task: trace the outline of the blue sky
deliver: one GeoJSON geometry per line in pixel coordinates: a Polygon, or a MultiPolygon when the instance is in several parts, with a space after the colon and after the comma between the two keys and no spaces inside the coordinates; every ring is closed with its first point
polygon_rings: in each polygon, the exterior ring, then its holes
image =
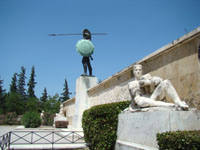
{"type": "Polygon", "coordinates": [[[80,33],[84,28],[88,28],[92,32],[105,32],[109,34],[105,36],[92,36],[92,41],[95,46],[95,51],[93,55],[94,60],[91,62],[93,69],[93,74],[101,80],[103,80],[148,55],[167,44],[200,26],[200,13],[199,8],[200,4],[200,0],[102,0],[100,1],[94,0],[5,0],[0,0],[0,75],[4,82],[3,86],[8,92],[13,74],[21,72],[21,65],[26,68],[27,83],[30,77],[31,67],[35,66],[37,84],[35,88],[36,95],[40,98],[45,86],[49,95],[62,94],[65,77],[67,79],[70,91],[74,93],[76,80],[83,72],[81,57],[76,51],[75,46],[77,42],[83,36],[67,36],[51,37],[47,34],[54,33],[80,33]]]}

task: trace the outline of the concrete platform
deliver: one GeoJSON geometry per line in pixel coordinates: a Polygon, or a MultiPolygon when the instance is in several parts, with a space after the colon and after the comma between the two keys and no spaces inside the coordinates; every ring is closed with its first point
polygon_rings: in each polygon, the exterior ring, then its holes
{"type": "Polygon", "coordinates": [[[162,133],[168,131],[189,130],[200,130],[200,111],[170,111],[164,110],[166,111],[141,112],[134,112],[136,113],[127,112],[119,115],[118,129],[117,134],[118,138],[117,139],[115,150],[154,150],[158,149],[158,145],[156,139],[157,132],[158,133],[162,133]]]}

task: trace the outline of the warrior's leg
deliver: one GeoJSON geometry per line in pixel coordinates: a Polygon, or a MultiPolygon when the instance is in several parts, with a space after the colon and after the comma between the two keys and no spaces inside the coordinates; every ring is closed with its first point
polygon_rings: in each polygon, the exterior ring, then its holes
{"type": "Polygon", "coordinates": [[[89,75],[92,76],[92,69],[89,58],[88,59],[87,63],[89,71],[89,75]]]}
{"type": "Polygon", "coordinates": [[[150,98],[148,98],[140,96],[136,96],[135,99],[136,104],[140,107],[171,107],[176,106],[172,103],[168,103],[161,101],[156,101],[150,98]]]}
{"type": "Polygon", "coordinates": [[[167,96],[168,97],[178,106],[179,106],[184,109],[187,109],[188,107],[185,103],[181,101],[175,89],[169,80],[165,80],[161,82],[156,88],[150,98],[154,100],[161,100],[165,97],[167,96]]]}
{"type": "Polygon", "coordinates": [[[87,61],[86,63],[85,57],[83,57],[82,62],[84,71],[84,75],[87,75],[87,61]]]}
{"type": "Polygon", "coordinates": [[[155,89],[150,98],[153,100],[159,100],[159,101],[164,99],[166,95],[166,91],[165,90],[167,85],[167,81],[166,83],[167,80],[165,80],[161,82],[155,89]]]}

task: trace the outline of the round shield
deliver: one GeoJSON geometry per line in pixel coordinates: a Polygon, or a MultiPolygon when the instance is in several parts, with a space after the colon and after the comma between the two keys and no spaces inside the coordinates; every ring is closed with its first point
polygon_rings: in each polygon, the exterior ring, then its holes
{"type": "Polygon", "coordinates": [[[93,44],[90,40],[82,39],[78,41],[76,45],[76,49],[78,53],[82,56],[87,56],[88,57],[92,55],[94,51],[94,45],[93,44]]]}

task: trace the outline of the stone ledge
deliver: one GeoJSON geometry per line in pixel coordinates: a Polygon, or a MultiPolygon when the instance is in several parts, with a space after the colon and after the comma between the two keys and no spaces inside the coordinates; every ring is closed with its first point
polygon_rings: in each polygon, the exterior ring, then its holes
{"type": "Polygon", "coordinates": [[[145,61],[149,59],[153,59],[159,56],[172,50],[176,47],[185,42],[186,42],[190,41],[196,37],[199,37],[200,35],[200,27],[197,28],[190,32],[177,39],[166,45],[157,50],[149,55],[145,57],[139,61],[137,62],[143,64],[145,61]]]}
{"type": "Polygon", "coordinates": [[[69,99],[64,102],[63,101],[63,105],[64,107],[70,105],[71,104],[72,106],[75,102],[75,97],[74,97],[70,99],[69,99]]]}

